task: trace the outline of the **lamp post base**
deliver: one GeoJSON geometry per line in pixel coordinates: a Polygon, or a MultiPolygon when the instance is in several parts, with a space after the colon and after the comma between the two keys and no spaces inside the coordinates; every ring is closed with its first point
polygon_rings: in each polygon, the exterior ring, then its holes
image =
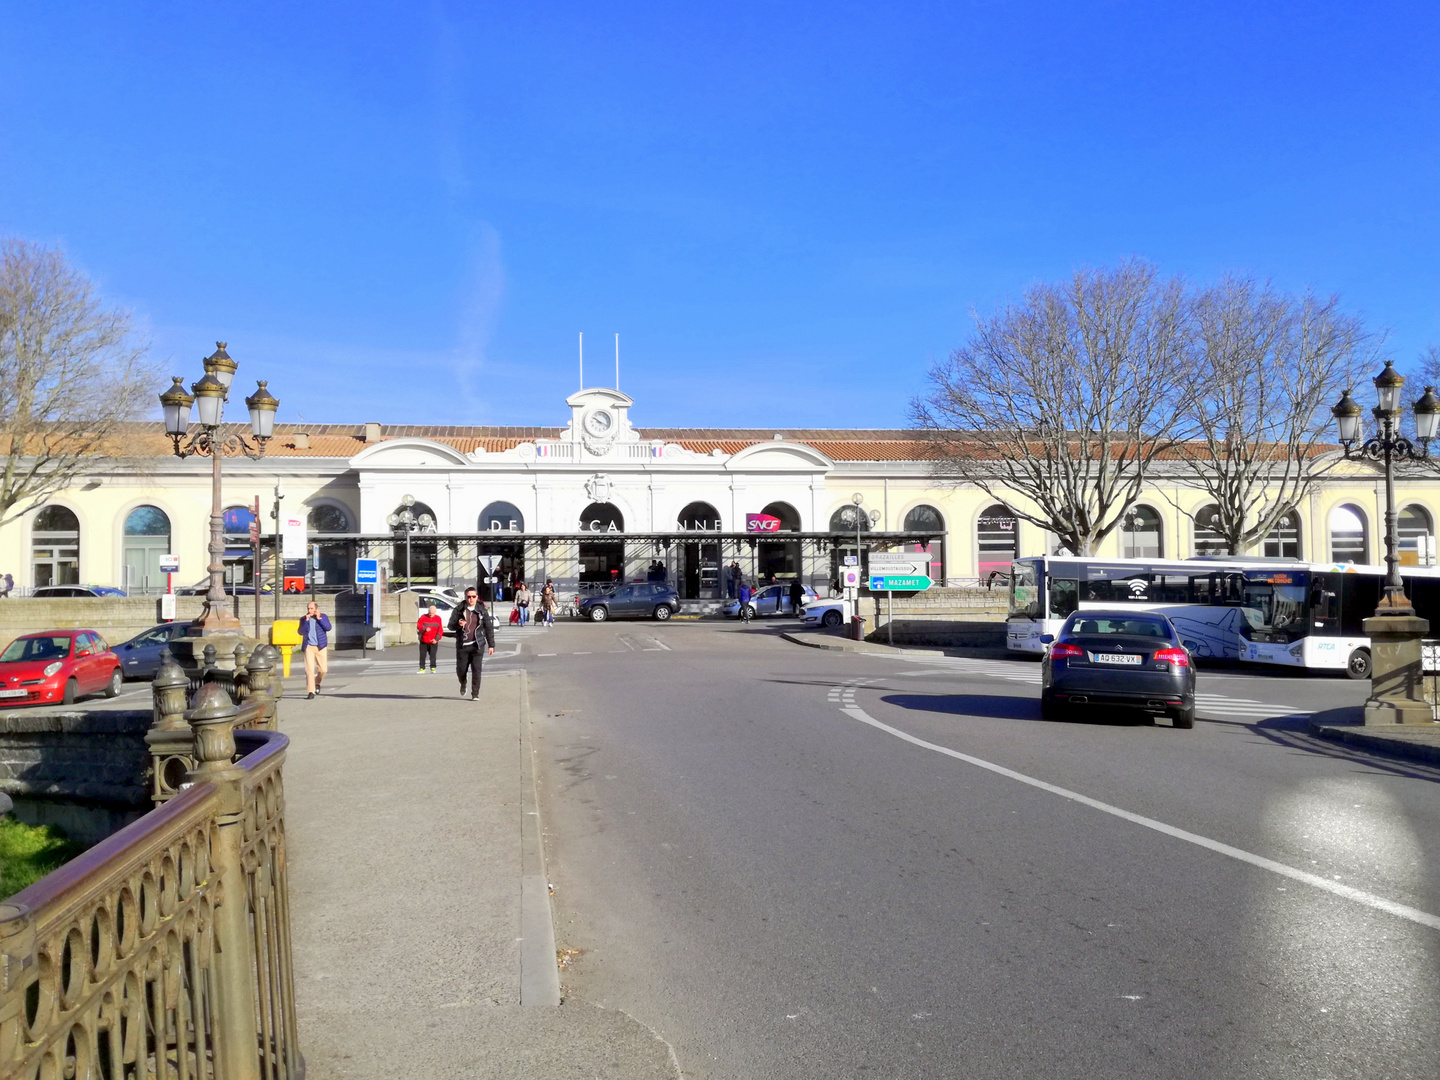
{"type": "Polygon", "coordinates": [[[1429,630],[1429,621],[1412,615],[1379,614],[1363,621],[1363,629],[1371,641],[1372,667],[1372,690],[1364,709],[1365,725],[1428,724],[1434,723],[1432,707],[1424,695],[1422,640],[1429,630]]]}
{"type": "Polygon", "coordinates": [[[230,611],[228,602],[222,605],[208,600],[201,614],[192,624],[196,633],[201,636],[208,636],[216,634],[238,634],[242,628],[240,620],[230,611]]]}

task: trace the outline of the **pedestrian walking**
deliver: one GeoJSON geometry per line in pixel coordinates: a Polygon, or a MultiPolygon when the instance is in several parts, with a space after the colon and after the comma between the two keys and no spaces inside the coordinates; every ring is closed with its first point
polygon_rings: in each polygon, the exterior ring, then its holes
{"type": "Polygon", "coordinates": [[[742,576],[738,585],[739,605],[738,614],[742,621],[748,622],[751,616],[751,590],[749,585],[742,576]]]}
{"type": "Polygon", "coordinates": [[[792,613],[798,617],[800,615],[805,596],[804,586],[798,577],[792,581],[790,588],[790,597],[792,609],[792,613]]]}
{"type": "Polygon", "coordinates": [[[557,596],[551,579],[547,579],[541,593],[541,609],[545,625],[552,626],[557,606],[557,596]]]}
{"type": "Polygon", "coordinates": [[[528,622],[531,593],[523,580],[517,584],[514,596],[515,604],[520,613],[519,624],[523,628],[528,622]]]}
{"type": "Polygon", "coordinates": [[[453,609],[448,627],[456,634],[456,659],[461,698],[465,697],[468,673],[472,700],[478,699],[482,670],[482,640],[488,648],[487,655],[494,656],[494,631],[490,615],[484,604],[479,602],[477,589],[473,586],[466,589],[464,604],[453,609]]]}
{"type": "Polygon", "coordinates": [[[3,580],[3,592],[0,592],[0,597],[8,598],[14,586],[14,581],[13,576],[9,573],[5,573],[3,580]]]}
{"type": "Polygon", "coordinates": [[[437,605],[430,603],[426,612],[417,619],[417,633],[419,645],[419,674],[426,674],[428,657],[428,673],[435,674],[437,669],[438,647],[444,632],[444,624],[438,613],[437,605]]]}
{"type": "Polygon", "coordinates": [[[317,603],[312,600],[307,605],[306,614],[298,621],[298,630],[303,647],[304,667],[306,678],[307,700],[315,698],[320,691],[328,669],[328,634],[333,630],[328,615],[320,612],[317,603]]]}

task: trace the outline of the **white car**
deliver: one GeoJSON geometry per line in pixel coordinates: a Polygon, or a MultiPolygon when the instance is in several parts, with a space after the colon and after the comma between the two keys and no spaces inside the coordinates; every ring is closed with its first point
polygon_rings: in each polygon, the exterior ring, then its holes
{"type": "Polygon", "coordinates": [[[802,625],[832,628],[839,627],[844,621],[844,601],[840,599],[818,600],[807,604],[802,608],[801,617],[802,625]]]}

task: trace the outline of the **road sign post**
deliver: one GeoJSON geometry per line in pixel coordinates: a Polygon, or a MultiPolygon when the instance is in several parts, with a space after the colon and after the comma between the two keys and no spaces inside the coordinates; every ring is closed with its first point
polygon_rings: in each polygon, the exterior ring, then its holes
{"type": "Polygon", "coordinates": [[[364,585],[366,598],[364,625],[362,627],[362,657],[367,655],[368,636],[372,621],[371,608],[374,587],[379,583],[379,560],[374,558],[356,558],[355,583],[358,587],[364,585]]]}

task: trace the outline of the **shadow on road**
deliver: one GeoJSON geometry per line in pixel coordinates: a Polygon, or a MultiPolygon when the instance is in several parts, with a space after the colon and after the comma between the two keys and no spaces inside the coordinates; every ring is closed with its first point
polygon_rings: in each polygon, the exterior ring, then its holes
{"type": "MultiPolygon", "coordinates": [[[[880,696],[882,702],[909,710],[987,718],[1041,721],[1039,698],[1003,695],[898,693],[880,696]]],[[[1082,723],[1121,726],[1137,726],[1151,723],[1151,717],[1142,710],[1113,707],[1074,707],[1066,718],[1058,723],[1082,723]]]]}

